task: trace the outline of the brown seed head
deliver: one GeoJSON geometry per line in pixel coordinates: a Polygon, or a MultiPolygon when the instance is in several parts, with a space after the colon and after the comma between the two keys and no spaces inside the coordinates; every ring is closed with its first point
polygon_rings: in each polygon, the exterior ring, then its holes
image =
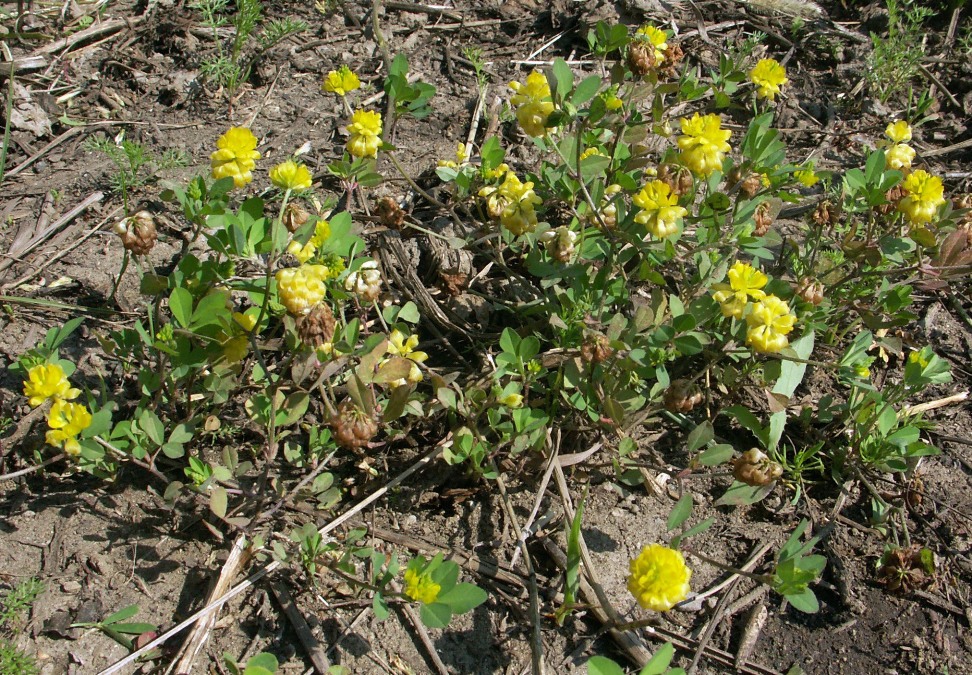
{"type": "Polygon", "coordinates": [[[824,298],[824,288],[822,283],[809,277],[803,277],[796,286],[795,291],[796,295],[805,301],[816,306],[820,304],[824,298]]]}
{"type": "Polygon", "coordinates": [[[150,212],[143,210],[118,222],[115,227],[115,231],[121,238],[124,248],[136,255],[146,255],[154,246],[157,240],[157,232],[153,216],[150,212]]]}
{"type": "Polygon", "coordinates": [[[324,344],[332,341],[335,328],[335,318],[330,307],[324,303],[318,303],[309,313],[300,317],[296,321],[296,330],[298,335],[303,343],[315,349],[324,344]]]}
{"type": "Polygon", "coordinates": [[[754,215],[755,227],[753,233],[757,236],[764,236],[770,229],[773,223],[774,218],[770,210],[770,204],[767,202],[762,202],[756,209],[754,215]]]}
{"type": "Polygon", "coordinates": [[[391,229],[397,230],[401,230],[405,221],[406,213],[396,201],[390,197],[384,197],[377,202],[377,215],[381,224],[391,229]]]}
{"type": "Polygon", "coordinates": [[[751,448],[734,461],[733,476],[741,482],[751,486],[766,486],[778,479],[783,474],[783,467],[778,463],[770,460],[768,456],[757,448],[751,448]]]}
{"type": "Polygon", "coordinates": [[[309,213],[299,204],[292,202],[287,205],[282,217],[282,222],[289,232],[293,233],[306,223],[309,218],[309,213]]]}
{"type": "Polygon", "coordinates": [[[642,41],[634,41],[629,46],[627,60],[628,65],[633,74],[637,77],[643,77],[652,71],[656,64],[654,49],[652,45],[642,41]]]}
{"type": "Polygon", "coordinates": [[[703,399],[703,395],[697,386],[689,381],[684,379],[678,379],[671,382],[664,396],[664,407],[671,412],[687,413],[694,409],[703,399]]]}
{"type": "Polygon", "coordinates": [[[368,444],[378,431],[378,426],[374,417],[366,413],[356,406],[352,400],[346,399],[339,404],[336,412],[330,419],[329,423],[334,435],[335,441],[342,447],[356,451],[368,444]]]}
{"type": "Polygon", "coordinates": [[[615,353],[607,336],[601,334],[591,333],[585,339],[581,347],[581,357],[586,363],[593,364],[600,363],[611,357],[615,353]]]}

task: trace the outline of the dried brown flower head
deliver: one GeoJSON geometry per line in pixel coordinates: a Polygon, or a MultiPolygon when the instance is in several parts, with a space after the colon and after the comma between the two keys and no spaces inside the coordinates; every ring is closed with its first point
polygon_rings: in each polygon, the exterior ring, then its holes
{"type": "Polygon", "coordinates": [[[144,209],[132,215],[123,219],[116,224],[114,229],[121,239],[124,248],[136,255],[145,255],[151,251],[157,240],[157,230],[152,214],[144,209]]]}
{"type": "Polygon", "coordinates": [[[671,382],[664,396],[664,407],[671,412],[686,413],[691,411],[703,400],[703,396],[697,385],[685,379],[677,379],[671,382]]]}
{"type": "Polygon", "coordinates": [[[334,434],[335,441],[342,447],[353,450],[357,450],[368,445],[378,432],[378,427],[375,417],[362,410],[350,399],[345,399],[339,404],[336,413],[329,419],[329,424],[334,434]]]}
{"type": "Polygon", "coordinates": [[[296,330],[298,335],[303,343],[315,349],[324,344],[332,341],[335,328],[335,318],[330,307],[324,303],[318,303],[309,313],[300,317],[296,321],[296,330]]]}
{"type": "Polygon", "coordinates": [[[751,486],[766,486],[780,478],[783,472],[783,467],[778,463],[770,459],[767,455],[757,448],[751,448],[734,461],[733,476],[741,482],[751,486]]]}

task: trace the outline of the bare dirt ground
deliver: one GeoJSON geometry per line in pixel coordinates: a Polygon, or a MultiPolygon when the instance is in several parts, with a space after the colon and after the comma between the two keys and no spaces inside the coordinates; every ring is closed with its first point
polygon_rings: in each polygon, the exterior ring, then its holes
{"type": "MultiPolygon", "coordinates": [[[[108,3],[90,26],[77,21],[92,10],[72,2],[53,14],[36,4],[17,28],[56,36],[50,42],[10,42],[14,57],[43,59],[17,74],[17,102],[34,122],[15,125],[0,194],[0,248],[8,252],[0,266],[4,310],[0,315],[0,366],[6,366],[81,307],[93,310],[68,347],[91,388],[105,366],[98,354],[98,336],[129,319],[139,303],[136,275],[130,270],[122,282],[117,307],[105,307],[121,261],[121,245],[109,227],[121,214],[121,199],[111,190],[109,161],[84,144],[94,134],[137,139],[156,154],[172,148],[188,154],[190,165],[161,176],[176,181],[206,168],[215,139],[232,123],[253,128],[268,166],[309,141],[308,161],[324,195],[341,191],[323,167],[339,155],[344,111],[319,85],[325,72],[346,63],[378,93],[384,73],[367,6],[352,4],[321,12],[310,3],[267,3],[266,18],[301,17],[311,28],[263,56],[228,117],[227,103],[198,78],[201,59],[214,48],[196,13],[182,2],[108,3]],[[36,247],[24,251],[23,241],[47,228],[36,247]]],[[[654,633],[643,633],[649,649],[673,638],[683,667],[701,650],[700,673],[972,673],[969,584],[972,579],[972,408],[967,401],[933,411],[930,438],[943,452],[922,462],[919,485],[883,484],[887,494],[920,493],[908,513],[911,538],[936,552],[941,569],[936,586],[906,595],[891,595],[874,580],[883,540],[868,524],[868,495],[857,485],[816,485],[814,514],[795,510],[785,496],[734,511],[692,545],[732,565],[763,564],[804,516],[831,526],[819,549],[828,558],[817,615],[803,615],[743,578],[689,609],[660,616],[654,633]],[[755,647],[736,661],[743,637],[756,635],[755,647]]],[[[677,28],[689,63],[715,68],[720,50],[758,29],[767,33],[766,48],[787,57],[791,83],[777,120],[793,153],[817,148],[818,167],[841,170],[861,164],[861,136],[877,137],[893,110],[860,90],[871,31],[882,30],[880,6],[825,4],[825,15],[801,22],[730,1],[663,5],[650,2],[460,2],[448,10],[385,2],[380,23],[392,52],[408,54],[413,71],[438,88],[429,118],[401,121],[395,132],[410,174],[433,186],[436,159],[451,157],[468,132],[479,91],[463,47],[481,47],[490,83],[488,104],[532,67],[518,62],[558,57],[584,61],[586,30],[599,19],[636,25],[649,19],[677,28]]],[[[427,630],[429,645],[402,609],[378,623],[369,602],[327,576],[312,585],[296,572],[278,571],[228,602],[198,662],[196,672],[220,672],[223,651],[242,659],[263,650],[277,654],[283,673],[311,672],[311,656],[281,605],[281,588],[289,592],[319,649],[354,673],[435,673],[432,650],[453,673],[524,673],[532,668],[529,587],[522,557],[511,567],[518,532],[505,515],[494,485],[473,480],[459,468],[434,465],[391,491],[348,524],[368,527],[371,544],[386,550],[452,553],[491,599],[444,630],[427,630]]],[[[168,508],[151,476],[126,466],[112,484],[74,472],[64,463],[0,485],[0,587],[34,576],[47,585],[17,643],[37,658],[43,673],[96,673],[127,655],[124,648],[100,632],[69,627],[136,603],[140,619],[168,629],[198,609],[227,556],[232,537],[219,540],[197,514],[168,508]]],[[[641,618],[624,586],[628,560],[646,543],[663,539],[675,489],[632,488],[616,483],[609,459],[596,456],[567,471],[575,501],[590,484],[583,529],[603,589],[623,618],[641,618]]],[[[563,580],[547,542],[564,546],[559,500],[552,491],[539,497],[539,513],[553,516],[529,543],[538,578],[542,644],[549,673],[580,672],[592,653],[626,659],[592,610],[577,611],[560,627],[553,618],[563,580]]],[[[928,61],[937,82],[932,120],[917,131],[916,148],[956,194],[969,191],[972,149],[954,145],[971,138],[972,88],[967,56],[928,61]]],[[[972,388],[968,284],[921,298],[919,320],[906,330],[950,361],[956,381],[935,393],[942,397],[972,388]]],[[[2,473],[24,468],[43,443],[42,419],[30,419],[18,376],[2,372],[2,473]]],[[[178,216],[152,183],[137,191],[136,202],[161,214],[161,237],[151,261],[162,269],[182,244],[178,216]]],[[[440,436],[419,428],[411,441],[383,448],[377,462],[389,479],[407,467],[440,436]]],[[[519,521],[534,509],[542,473],[527,463],[506,476],[519,521]]],[[[643,455],[658,465],[680,467],[681,437],[652,430],[643,439],[643,455]]],[[[693,521],[727,510],[712,503],[729,479],[716,477],[691,483],[697,506],[693,521]]],[[[179,635],[164,644],[162,657],[124,672],[162,672],[181,643],[179,635]]],[[[311,510],[287,512],[278,531],[309,521],[319,525],[334,517],[311,510]]],[[[727,577],[699,564],[691,586],[701,592],[727,577]]],[[[947,15],[928,39],[928,54],[946,54],[947,15]]],[[[255,441],[242,430],[238,436],[212,438],[213,449],[232,444],[243,453],[255,441]]],[[[394,179],[377,190],[401,198],[410,188],[394,179]]],[[[812,407],[818,395],[809,376],[798,401],[812,407]]],[[[335,513],[372,491],[373,484],[348,497],[335,513]]],[[[342,469],[353,476],[353,458],[342,469]]]]}

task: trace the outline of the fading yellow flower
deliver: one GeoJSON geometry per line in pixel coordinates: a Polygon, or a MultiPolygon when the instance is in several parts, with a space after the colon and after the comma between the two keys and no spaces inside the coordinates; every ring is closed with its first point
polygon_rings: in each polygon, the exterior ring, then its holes
{"type": "Polygon", "coordinates": [[[359,78],[347,65],[342,65],[338,71],[329,71],[324,79],[323,86],[324,91],[331,92],[343,97],[352,91],[357,90],[361,85],[359,78]]]}
{"type": "Polygon", "coordinates": [[[441,589],[441,585],[433,581],[430,575],[424,572],[420,572],[413,568],[408,568],[404,574],[404,594],[413,600],[425,604],[429,604],[434,603],[437,599],[441,589]]]}
{"type": "Polygon", "coordinates": [[[240,188],[252,181],[252,172],[255,167],[255,161],[261,157],[260,153],[255,150],[258,141],[254,134],[246,127],[233,127],[221,136],[216,143],[218,150],[211,154],[211,165],[213,179],[219,179],[229,177],[233,179],[235,187],[240,188]]]}
{"type": "Polygon", "coordinates": [[[83,430],[89,427],[92,421],[92,416],[84,405],[74,403],[59,399],[53,403],[48,416],[48,424],[50,428],[46,435],[46,442],[52,446],[62,448],[68,454],[74,456],[79,455],[81,449],[77,437],[83,430]]]}
{"type": "Polygon", "coordinates": [[[657,67],[663,64],[665,59],[665,53],[668,48],[667,41],[667,34],[662,30],[656,27],[650,25],[646,25],[639,28],[636,33],[636,38],[641,35],[654,47],[654,62],[657,67]]]}
{"type": "Polygon", "coordinates": [[[72,387],[61,366],[57,364],[40,364],[28,369],[28,378],[24,385],[24,393],[28,398],[30,407],[37,407],[49,400],[73,400],[80,394],[80,390],[72,387]]]}
{"type": "Polygon", "coordinates": [[[551,100],[551,91],[545,76],[536,69],[528,75],[525,83],[512,82],[507,86],[515,92],[510,99],[510,104],[516,108],[516,116],[521,127],[526,134],[536,137],[547,134],[546,121],[555,108],[551,100]]]}
{"type": "Polygon", "coordinates": [[[470,156],[470,152],[465,143],[459,142],[457,145],[456,156],[456,160],[439,160],[436,164],[440,167],[444,167],[456,169],[467,162],[470,156]]]}
{"type": "Polygon", "coordinates": [[[750,313],[745,316],[748,326],[746,343],[761,353],[778,353],[789,344],[787,336],[792,330],[796,321],[796,317],[790,313],[790,308],[786,302],[774,295],[769,295],[752,305],[750,313]]]}
{"type": "Polygon", "coordinates": [[[757,87],[757,97],[775,100],[775,96],[781,93],[781,87],[789,82],[786,76],[785,68],[777,60],[770,58],[766,58],[759,61],[749,74],[749,78],[757,87]]]}
{"type": "Polygon", "coordinates": [[[524,402],[524,398],[522,394],[514,392],[500,397],[497,400],[498,403],[505,406],[513,409],[522,407],[524,402]]]}
{"type": "Polygon", "coordinates": [[[760,300],[766,296],[765,292],[761,290],[768,281],[767,276],[747,263],[736,261],[727,273],[729,284],[721,283],[713,285],[713,298],[720,303],[723,316],[727,317],[742,318],[745,309],[749,299],[760,300]]]}
{"type": "Polygon", "coordinates": [[[721,129],[721,119],[718,115],[711,113],[704,116],[695,113],[693,117],[680,120],[682,135],[677,140],[682,163],[698,176],[707,177],[717,170],[721,170],[725,154],[732,149],[727,142],[731,135],[730,131],[721,129]]]}
{"type": "Polygon", "coordinates": [[[291,159],[277,165],[270,172],[270,178],[272,183],[279,188],[285,190],[298,190],[309,189],[312,184],[312,177],[310,172],[306,166],[298,163],[291,159]]]}
{"type": "Polygon", "coordinates": [[[421,371],[416,364],[425,362],[428,358],[428,353],[416,350],[419,340],[417,335],[412,335],[407,338],[399,330],[395,329],[389,334],[389,343],[387,349],[388,355],[401,357],[413,361],[409,374],[405,379],[390,383],[393,386],[399,386],[409,382],[413,383],[420,382],[423,378],[421,371]]]}
{"type": "Polygon", "coordinates": [[[353,272],[345,279],[344,286],[347,291],[355,294],[361,302],[372,303],[380,296],[382,280],[381,274],[376,260],[367,260],[357,270],[353,272]]]}
{"type": "Polygon", "coordinates": [[[941,179],[919,169],[908,175],[902,184],[907,195],[898,203],[898,208],[912,224],[925,224],[931,222],[936,214],[938,207],[945,203],[944,190],[941,179]]]}
{"type": "Polygon", "coordinates": [[[690,591],[689,583],[692,573],[679,551],[657,544],[652,544],[643,548],[639,555],[630,562],[630,574],[627,581],[627,587],[642,608],[660,612],[669,610],[687,597],[690,591]]]}
{"type": "Polygon", "coordinates": [[[885,156],[886,168],[897,170],[909,169],[916,155],[916,151],[910,146],[904,143],[894,143],[889,146],[885,152],[885,156]]]}
{"type": "Polygon", "coordinates": [[[299,263],[304,264],[313,258],[317,250],[317,247],[309,241],[302,245],[296,240],[290,242],[287,248],[287,252],[295,257],[299,263]]]}
{"type": "Polygon", "coordinates": [[[670,186],[665,182],[658,180],[653,180],[645,185],[640,192],[633,196],[632,201],[642,209],[635,217],[635,221],[644,226],[656,238],[663,239],[678,232],[681,220],[687,213],[686,209],[678,205],[678,195],[673,193],[670,186]]]}
{"type": "Polygon", "coordinates": [[[223,355],[227,362],[231,364],[240,362],[247,354],[249,350],[249,342],[246,336],[238,336],[229,339],[222,343],[223,355]]]}
{"type": "Polygon", "coordinates": [[[489,186],[482,188],[478,194],[487,199],[487,210],[491,217],[500,221],[501,225],[517,236],[534,231],[538,223],[534,207],[543,202],[533,189],[534,184],[530,182],[522,183],[512,171],[506,171],[503,182],[498,186],[489,186]]]}
{"type": "Polygon", "coordinates": [[[232,317],[235,323],[241,327],[245,332],[252,332],[257,323],[257,316],[252,314],[247,314],[239,312],[233,312],[232,317]]]}
{"type": "Polygon", "coordinates": [[[352,122],[347,128],[350,136],[346,146],[349,153],[357,157],[376,157],[378,151],[381,146],[382,120],[379,112],[364,110],[358,110],[353,113],[352,122]]]}

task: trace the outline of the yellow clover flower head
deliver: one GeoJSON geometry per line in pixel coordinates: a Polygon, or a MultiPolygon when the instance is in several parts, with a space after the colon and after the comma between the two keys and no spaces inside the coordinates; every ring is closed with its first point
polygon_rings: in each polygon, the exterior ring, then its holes
{"type": "Polygon", "coordinates": [[[665,59],[665,53],[668,48],[667,40],[668,36],[664,31],[656,27],[650,25],[646,25],[639,28],[636,33],[636,37],[641,36],[649,42],[654,48],[654,62],[656,66],[663,64],[665,59]]]}
{"type": "Polygon", "coordinates": [[[324,79],[323,86],[324,91],[334,93],[343,97],[352,91],[357,90],[361,85],[359,78],[347,65],[343,65],[336,71],[329,71],[324,79]]]}
{"type": "Polygon", "coordinates": [[[747,263],[736,261],[727,273],[729,284],[719,283],[714,285],[715,292],[712,297],[720,303],[723,316],[741,319],[749,299],[760,300],[767,296],[762,289],[768,281],[767,276],[747,263]]]}
{"type": "Polygon", "coordinates": [[[72,388],[61,366],[57,364],[40,364],[28,369],[28,378],[24,384],[24,393],[28,398],[30,407],[37,407],[49,400],[73,400],[80,394],[80,389],[72,388]]]}
{"type": "Polygon", "coordinates": [[[892,143],[885,153],[886,168],[898,170],[909,169],[916,155],[916,151],[910,146],[905,143],[892,143]]]}
{"type": "Polygon", "coordinates": [[[781,93],[781,87],[789,82],[786,76],[785,67],[773,58],[766,58],[759,61],[749,74],[749,78],[757,86],[757,97],[774,101],[776,95],[781,93]]]}
{"type": "Polygon", "coordinates": [[[419,340],[417,335],[412,335],[407,338],[396,328],[389,334],[387,351],[389,355],[405,358],[413,362],[407,378],[390,383],[393,387],[402,385],[408,382],[414,383],[419,382],[423,379],[421,371],[416,364],[425,362],[428,358],[428,353],[416,350],[419,340]]]}
{"type": "Polygon", "coordinates": [[[350,136],[346,146],[349,153],[356,157],[375,157],[381,145],[382,121],[380,113],[367,110],[358,110],[353,113],[352,122],[347,128],[350,136]]]}
{"type": "Polygon", "coordinates": [[[689,582],[692,572],[679,551],[657,544],[652,544],[643,548],[639,555],[630,562],[630,574],[627,580],[627,587],[642,608],[660,612],[670,610],[673,606],[687,597],[690,591],[689,582]]]}
{"type": "Polygon", "coordinates": [[[524,183],[511,171],[506,171],[503,182],[498,186],[488,186],[481,189],[478,195],[487,199],[487,209],[492,218],[500,220],[501,225],[517,236],[534,231],[538,223],[534,207],[542,202],[541,198],[535,194],[532,181],[524,183]]]}
{"type": "Polygon", "coordinates": [[[885,131],[886,137],[893,143],[906,143],[912,140],[912,127],[904,120],[898,120],[894,122],[889,123],[885,131]]]}
{"type": "Polygon", "coordinates": [[[293,316],[299,317],[307,314],[326,296],[326,288],[324,281],[330,277],[329,269],[322,265],[313,265],[303,264],[299,267],[282,269],[278,271],[275,276],[280,301],[293,316]]]}
{"type": "Polygon", "coordinates": [[[407,568],[404,574],[404,594],[413,600],[425,604],[429,604],[434,603],[437,599],[441,589],[441,585],[433,581],[430,575],[425,572],[421,572],[414,568],[407,568]]]}
{"type": "Polygon", "coordinates": [[[770,354],[779,352],[789,344],[787,334],[791,332],[796,321],[796,317],[790,313],[790,308],[786,302],[774,295],[769,295],[753,304],[750,313],[745,317],[748,325],[746,343],[754,348],[757,352],[770,354]]]}
{"type": "Polygon", "coordinates": [[[687,213],[686,209],[678,205],[678,195],[673,193],[670,186],[665,182],[658,180],[653,180],[645,185],[640,192],[633,196],[632,201],[642,209],[635,217],[635,221],[645,226],[650,234],[659,239],[663,239],[678,232],[681,220],[687,213]]]}
{"type": "Polygon", "coordinates": [[[92,421],[92,416],[85,406],[60,399],[54,401],[49,413],[48,420],[49,430],[46,435],[46,442],[52,446],[62,448],[68,455],[75,456],[79,455],[81,449],[77,437],[83,430],[89,427],[92,421]]]}
{"type": "Polygon", "coordinates": [[[526,134],[536,137],[547,134],[546,121],[555,108],[551,100],[551,91],[545,76],[536,69],[528,75],[525,83],[512,82],[507,86],[515,92],[510,99],[510,104],[516,108],[516,116],[521,127],[526,134]]]}
{"type": "Polygon", "coordinates": [[[252,181],[252,172],[255,167],[255,161],[261,157],[260,153],[256,151],[257,139],[253,133],[247,127],[233,127],[223,134],[216,142],[218,150],[211,154],[212,178],[217,179],[228,177],[233,179],[235,187],[240,188],[252,181]]]}
{"type": "Polygon", "coordinates": [[[272,183],[277,187],[284,190],[299,190],[310,189],[312,182],[312,177],[309,170],[305,165],[298,163],[291,159],[277,165],[270,172],[270,178],[272,183]]]}
{"type": "Polygon", "coordinates": [[[713,112],[702,117],[696,112],[693,117],[680,120],[682,135],[676,140],[681,152],[681,162],[695,174],[702,177],[707,177],[717,170],[721,170],[725,154],[731,150],[728,140],[732,132],[721,129],[721,118],[713,112]]]}
{"type": "Polygon", "coordinates": [[[906,195],[899,203],[898,208],[912,224],[926,224],[933,220],[939,206],[945,203],[943,183],[940,178],[930,174],[923,170],[916,170],[905,178],[903,185],[906,195]]]}
{"type": "Polygon", "coordinates": [[[814,170],[814,166],[811,161],[806,168],[800,169],[794,172],[794,176],[800,183],[806,187],[812,187],[820,181],[820,178],[814,170]]]}

